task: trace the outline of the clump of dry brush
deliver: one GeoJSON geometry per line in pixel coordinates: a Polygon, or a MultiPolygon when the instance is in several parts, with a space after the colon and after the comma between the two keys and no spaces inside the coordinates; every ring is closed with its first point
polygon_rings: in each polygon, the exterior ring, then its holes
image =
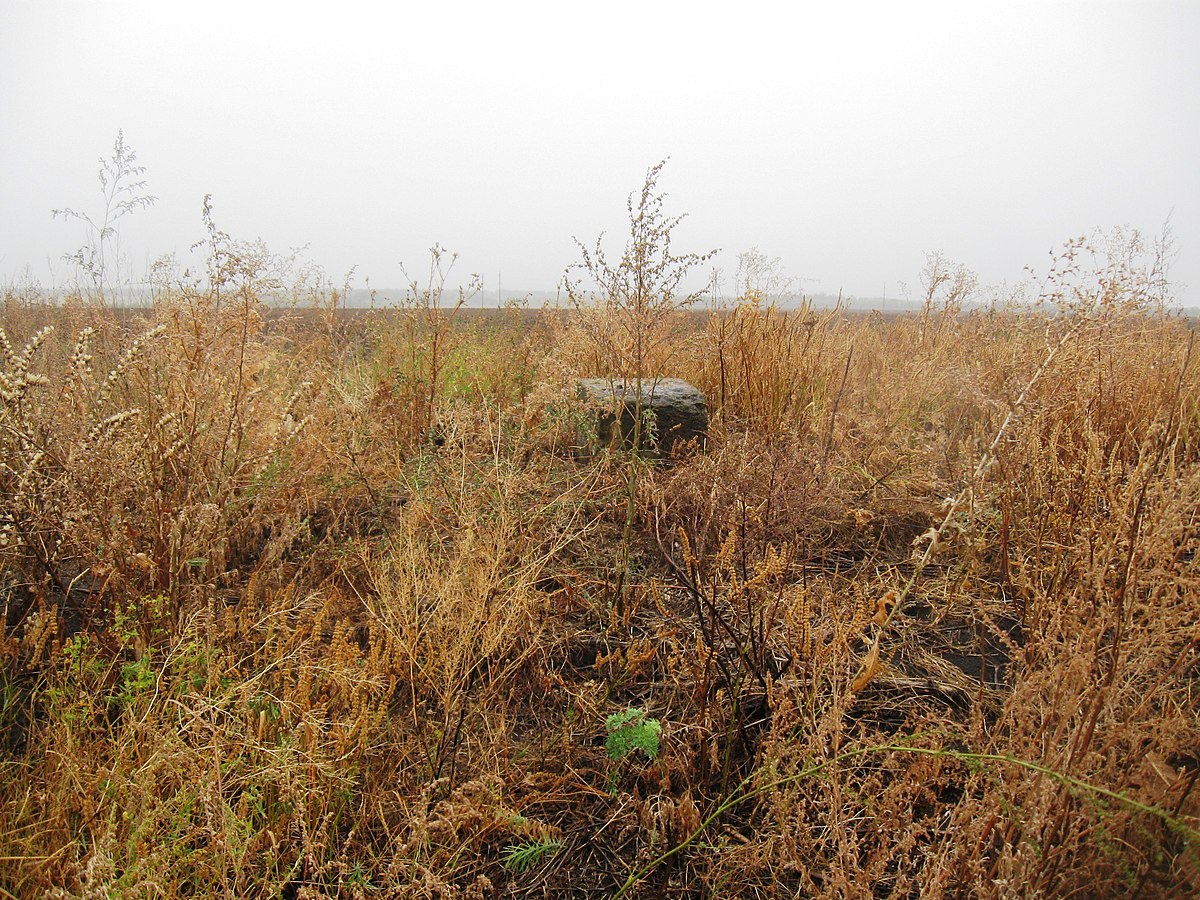
{"type": "MultiPolygon", "coordinates": [[[[127,315],[74,301],[58,308],[9,292],[0,325],[0,572],[5,612],[0,720],[0,893],[66,896],[878,896],[1182,895],[1200,887],[1199,569],[1200,385],[1189,323],[1165,312],[1157,256],[1131,240],[1070,244],[1035,304],[966,312],[938,284],[923,315],[890,319],[776,306],[750,283],[736,308],[697,314],[665,303],[652,334],[671,335],[671,372],[704,387],[714,408],[708,449],[654,469],[613,454],[579,459],[569,380],[600,359],[586,328],[527,313],[486,319],[441,298],[444,268],[400,310],[353,316],[323,287],[313,311],[277,307],[289,281],[266,249],[230,240],[205,213],[207,273],[162,281],[152,308],[127,315]],[[613,727],[646,728],[645,751],[612,753],[613,727]]],[[[580,305],[574,322],[615,314],[580,305]]]]}

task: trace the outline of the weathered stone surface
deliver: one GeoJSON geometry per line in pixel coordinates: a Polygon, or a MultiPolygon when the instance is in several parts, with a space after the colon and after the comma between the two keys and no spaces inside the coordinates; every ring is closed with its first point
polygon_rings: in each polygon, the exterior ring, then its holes
{"type": "MultiPolygon", "coordinates": [[[[643,379],[641,387],[641,407],[652,414],[654,426],[649,435],[643,435],[642,449],[661,458],[670,457],[678,444],[693,441],[703,447],[708,425],[707,405],[701,391],[679,378],[643,379]]],[[[635,413],[638,402],[636,382],[632,380],[594,378],[579,380],[579,397],[595,412],[596,438],[600,447],[619,446],[629,449],[633,444],[635,413]]]]}

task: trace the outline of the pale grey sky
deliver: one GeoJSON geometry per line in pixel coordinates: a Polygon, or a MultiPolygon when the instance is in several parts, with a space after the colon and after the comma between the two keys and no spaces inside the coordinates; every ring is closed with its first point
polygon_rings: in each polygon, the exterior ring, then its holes
{"type": "Polygon", "coordinates": [[[125,220],[123,237],[135,270],[202,237],[201,198],[211,192],[217,224],[238,239],[262,238],[276,252],[299,246],[337,282],[353,265],[378,288],[402,285],[401,262],[420,270],[434,241],[460,253],[456,275],[479,272],[492,290],[501,271],[505,290],[551,290],[578,255],[571,238],[623,237],[626,199],[654,161],[670,156],[661,180],[670,211],[688,213],[676,249],[723,249],[715,264],[732,271],[738,253],[756,246],[815,292],[898,296],[902,280],[914,291],[926,252],[939,249],[990,283],[1021,280],[1026,264],[1044,270],[1050,249],[1088,229],[1124,225],[1156,234],[1170,215],[1178,251],[1172,276],[1190,286],[1180,299],[1200,304],[1200,2],[1069,0],[1027,2],[555,3],[164,2],[0,1],[0,284],[28,268],[45,284],[71,275],[61,256],[81,245],[80,227],[50,218],[53,207],[98,208],[96,168],[123,128],[158,204],[125,220]]]}

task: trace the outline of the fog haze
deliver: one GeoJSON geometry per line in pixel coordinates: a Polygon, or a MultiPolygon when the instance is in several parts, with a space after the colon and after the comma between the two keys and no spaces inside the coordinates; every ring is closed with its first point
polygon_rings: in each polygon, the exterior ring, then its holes
{"type": "Polygon", "coordinates": [[[714,263],[729,272],[751,246],[774,258],[809,292],[900,297],[902,281],[914,294],[926,251],[940,250],[990,284],[1020,281],[1027,265],[1044,271],[1053,247],[1094,227],[1131,226],[1153,236],[1169,217],[1177,251],[1172,271],[1183,303],[1200,300],[1200,53],[1200,4],[1192,2],[874,3],[834,4],[392,4],[60,2],[0,2],[0,278],[66,285],[74,275],[62,258],[85,239],[79,224],[51,219],[52,208],[98,209],[96,168],[121,128],[158,203],[122,221],[122,238],[136,276],[164,252],[185,255],[202,233],[201,200],[211,193],[216,224],[238,239],[262,238],[276,252],[299,247],[337,283],[353,268],[355,285],[400,286],[436,242],[459,253],[456,281],[476,272],[492,290],[501,276],[506,293],[551,290],[578,255],[572,239],[623,238],[626,198],[654,162],[670,156],[661,180],[669,211],[689,214],[677,236],[677,250],[723,250],[714,263]]]}

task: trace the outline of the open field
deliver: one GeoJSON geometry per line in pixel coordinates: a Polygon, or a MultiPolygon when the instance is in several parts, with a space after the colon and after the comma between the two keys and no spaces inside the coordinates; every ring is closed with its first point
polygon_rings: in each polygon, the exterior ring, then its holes
{"type": "Polygon", "coordinates": [[[737,308],[711,314],[597,304],[566,313],[463,314],[433,285],[399,310],[344,315],[334,294],[306,298],[304,310],[268,311],[261,270],[226,251],[218,279],[161,292],[152,308],[119,314],[77,299],[53,305],[11,291],[4,299],[0,423],[0,593],[6,614],[0,687],[0,897],[871,897],[1184,896],[1200,889],[1200,365],[1188,323],[1154,308],[1133,271],[1081,276],[1034,306],[962,314],[949,302],[903,318],[770,308],[749,290],[737,308]],[[623,450],[579,453],[589,416],[574,399],[579,376],[677,375],[704,390],[712,414],[708,442],[661,466],[623,450]]]}

